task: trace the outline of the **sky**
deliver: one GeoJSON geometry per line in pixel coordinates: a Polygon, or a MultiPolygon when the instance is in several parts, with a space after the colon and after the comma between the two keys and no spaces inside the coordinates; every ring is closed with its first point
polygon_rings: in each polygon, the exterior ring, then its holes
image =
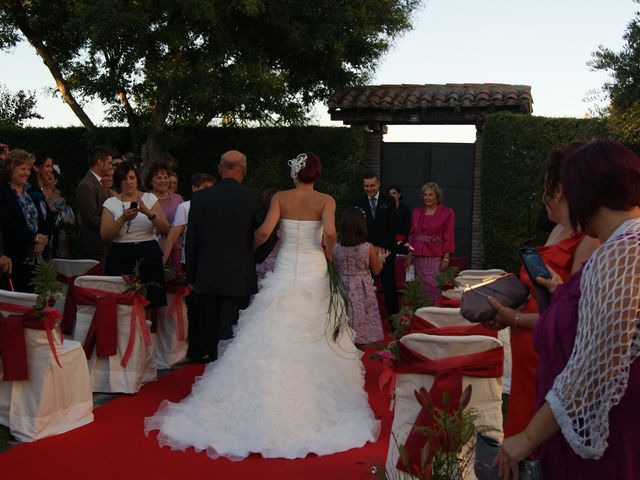
{"type": "MultiPolygon", "coordinates": [[[[506,83],[532,85],[533,115],[560,117],[585,117],[591,105],[583,100],[589,91],[600,88],[608,77],[607,73],[591,71],[587,63],[600,44],[617,52],[622,48],[624,31],[640,5],[628,0],[424,0],[422,6],[413,16],[414,29],[394,41],[391,49],[381,59],[369,84],[506,83]]],[[[69,108],[50,93],[54,83],[51,75],[30,45],[23,43],[8,53],[0,52],[0,82],[11,91],[22,89],[35,91],[38,99],[37,110],[45,119],[29,121],[32,126],[80,126],[79,122],[69,108]]],[[[402,126],[392,125],[384,138],[384,142],[474,142],[476,129],[472,126],[402,126]]],[[[325,104],[314,107],[312,123],[339,126],[342,122],[331,122],[325,104]]],[[[86,107],[87,114],[98,124],[103,119],[103,107],[94,102],[86,107]]]]}

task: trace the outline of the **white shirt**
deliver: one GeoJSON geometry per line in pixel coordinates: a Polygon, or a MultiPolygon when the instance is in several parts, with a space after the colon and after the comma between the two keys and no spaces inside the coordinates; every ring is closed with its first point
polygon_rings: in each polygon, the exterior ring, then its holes
{"type": "MultiPolygon", "coordinates": [[[[145,214],[138,212],[137,216],[133,219],[125,223],[118,234],[113,241],[117,243],[128,243],[155,240],[155,227],[153,223],[145,214]]],[[[115,220],[122,216],[123,212],[130,207],[131,202],[123,202],[117,197],[110,197],[104,202],[103,206],[109,210],[113,215],[115,220]]],[[[158,201],[157,197],[154,194],[145,192],[140,199],[148,209],[152,210],[154,206],[158,201]]]]}
{"type": "Polygon", "coordinates": [[[181,239],[183,247],[181,253],[181,263],[184,264],[186,263],[186,255],[185,257],[186,244],[185,242],[187,229],[186,225],[188,224],[188,218],[190,207],[190,201],[186,201],[180,204],[179,204],[176,210],[174,218],[173,227],[178,227],[184,225],[186,226],[182,233],[181,239]]]}

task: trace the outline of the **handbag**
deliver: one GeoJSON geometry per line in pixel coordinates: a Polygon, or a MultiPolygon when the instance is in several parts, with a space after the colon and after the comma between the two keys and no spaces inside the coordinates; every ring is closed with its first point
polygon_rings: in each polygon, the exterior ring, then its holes
{"type": "Polygon", "coordinates": [[[510,308],[516,308],[523,304],[527,299],[529,295],[529,290],[515,275],[511,273],[485,281],[468,288],[462,293],[460,314],[468,321],[478,323],[485,322],[491,320],[496,316],[497,312],[488,301],[488,297],[493,297],[504,305],[510,308]]]}
{"type": "MultiPolygon", "coordinates": [[[[476,454],[474,466],[474,471],[478,480],[500,480],[497,467],[493,467],[492,463],[500,450],[501,444],[496,440],[478,433],[476,437],[476,454]]],[[[519,478],[522,480],[543,480],[542,468],[540,462],[536,460],[527,460],[519,462],[519,478]]]]}

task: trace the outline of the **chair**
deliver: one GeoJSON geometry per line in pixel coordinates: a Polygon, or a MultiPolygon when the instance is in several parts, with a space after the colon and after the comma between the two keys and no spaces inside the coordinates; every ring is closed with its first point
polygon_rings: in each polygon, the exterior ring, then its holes
{"type": "MultiPolygon", "coordinates": [[[[477,335],[465,336],[442,336],[415,333],[404,336],[400,341],[401,347],[432,360],[441,360],[462,355],[483,354],[494,354],[493,368],[499,370],[501,359],[501,343],[495,338],[477,335]]],[[[387,472],[395,472],[399,456],[397,446],[405,443],[420,412],[421,408],[415,397],[414,392],[421,387],[431,390],[435,380],[435,374],[409,373],[400,373],[396,376],[394,417],[386,466],[387,472]]],[[[486,434],[502,441],[503,437],[502,424],[502,381],[497,370],[495,377],[485,373],[483,378],[470,376],[462,369],[462,390],[468,385],[472,385],[472,394],[469,406],[477,411],[476,427],[492,427],[486,434]]],[[[474,478],[472,461],[470,468],[464,472],[463,479],[474,478]]],[[[469,455],[473,455],[473,451],[469,451],[469,455]]],[[[396,472],[401,477],[402,473],[396,472]]]]}
{"type": "MultiPolygon", "coordinates": [[[[20,441],[31,441],[54,435],[60,434],[87,424],[93,421],[93,402],[89,374],[85,355],[80,342],[66,340],[62,343],[57,332],[52,332],[53,344],[61,367],[57,365],[45,331],[25,327],[24,336],[26,345],[28,372],[28,380],[3,381],[4,371],[0,360],[0,424],[8,426],[13,436],[20,441]]],[[[0,290],[0,311],[4,315],[16,315],[15,309],[8,305],[33,308],[37,295],[0,290]]]]}
{"type": "MultiPolygon", "coordinates": [[[[414,315],[424,320],[435,327],[439,328],[453,326],[469,326],[474,324],[460,316],[460,308],[423,307],[415,311],[414,315]]],[[[510,333],[508,327],[497,331],[497,337],[503,345],[504,351],[504,360],[503,389],[506,394],[510,393],[512,366],[512,357],[510,343],[510,333]]]]}
{"type": "Polygon", "coordinates": [[[185,292],[175,284],[169,283],[167,286],[167,306],[158,309],[158,314],[157,331],[152,334],[152,338],[157,368],[164,369],[173,367],[175,365],[185,361],[187,357],[188,344],[186,340],[188,328],[187,307],[184,298],[185,292]]]}
{"type": "MultiPolygon", "coordinates": [[[[131,332],[133,307],[118,300],[116,307],[117,317],[117,348],[113,355],[107,356],[97,356],[98,345],[94,348],[88,348],[87,335],[90,331],[97,307],[93,305],[84,305],[80,298],[83,289],[91,289],[102,291],[106,296],[125,293],[126,285],[122,277],[96,276],[80,276],[75,280],[75,285],[78,296],[78,305],[76,326],[74,334],[74,339],[82,342],[85,347],[85,351],[90,350],[87,354],[93,392],[108,392],[135,393],[146,383],[157,380],[157,372],[152,345],[145,345],[144,335],[148,335],[148,322],[142,327],[136,323],[133,327],[133,336],[131,332]],[[126,366],[123,365],[129,345],[131,348],[126,366]]],[[[101,342],[99,330],[97,336],[97,342],[101,342]]]]}
{"type": "Polygon", "coordinates": [[[94,270],[100,269],[100,262],[92,259],[67,259],[55,258],[50,260],[50,264],[58,274],[58,280],[61,281],[63,288],[63,298],[56,301],[55,307],[64,313],[64,316],[61,328],[64,334],[72,337],[75,324],[75,304],[72,300],[73,297],[68,298],[68,290],[78,276],[90,274],[100,274],[94,270]]]}
{"type": "Polygon", "coordinates": [[[424,320],[436,327],[442,327],[464,325],[469,325],[472,323],[469,322],[460,315],[460,308],[423,307],[415,311],[414,314],[424,320]]]}

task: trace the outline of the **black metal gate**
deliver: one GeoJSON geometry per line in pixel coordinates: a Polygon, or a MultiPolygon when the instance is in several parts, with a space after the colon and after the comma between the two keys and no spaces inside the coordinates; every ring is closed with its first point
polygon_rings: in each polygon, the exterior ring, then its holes
{"type": "Polygon", "coordinates": [[[472,204],[473,199],[474,167],[474,144],[450,143],[382,143],[381,176],[383,190],[392,184],[398,185],[403,191],[403,203],[411,207],[417,207],[423,205],[420,189],[426,182],[436,182],[444,191],[444,205],[454,210],[456,223],[455,230],[455,256],[465,257],[470,261],[471,251],[472,204]]]}

